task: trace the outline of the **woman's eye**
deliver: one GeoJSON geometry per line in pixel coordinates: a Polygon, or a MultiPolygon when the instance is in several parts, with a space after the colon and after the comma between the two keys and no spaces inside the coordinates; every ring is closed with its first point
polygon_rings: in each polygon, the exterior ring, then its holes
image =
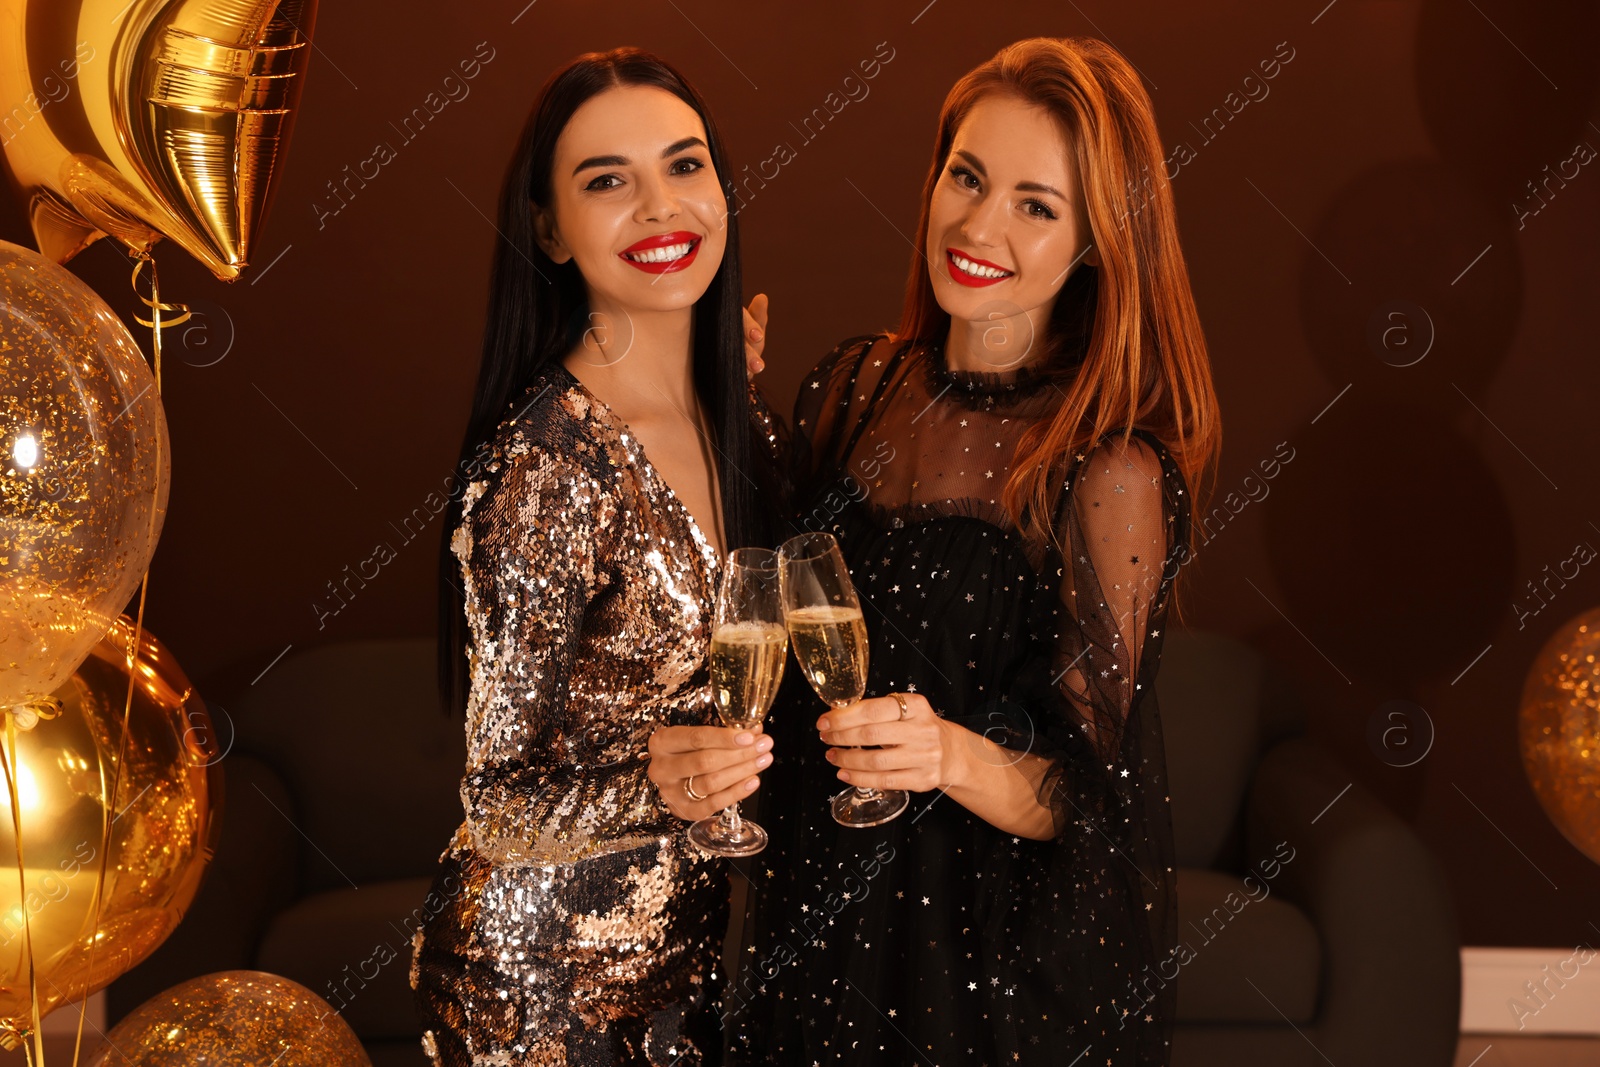
{"type": "Polygon", "coordinates": [[[603,174],[590,181],[585,187],[586,191],[606,191],[616,187],[620,184],[620,180],[615,174],[603,174]]]}
{"type": "Polygon", "coordinates": [[[1053,220],[1058,216],[1046,205],[1036,200],[1025,201],[1025,209],[1032,217],[1053,220]]]}
{"type": "Polygon", "coordinates": [[[979,183],[975,174],[964,167],[957,166],[950,169],[950,173],[957,185],[970,189],[978,188],[979,183]]]}
{"type": "Polygon", "coordinates": [[[670,167],[670,172],[674,174],[687,174],[703,169],[705,165],[702,161],[691,157],[674,160],[670,167]]]}

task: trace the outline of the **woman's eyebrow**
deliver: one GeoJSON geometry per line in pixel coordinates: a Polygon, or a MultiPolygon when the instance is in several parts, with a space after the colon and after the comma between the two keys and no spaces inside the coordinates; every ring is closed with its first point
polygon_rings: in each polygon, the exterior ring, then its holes
{"type": "Polygon", "coordinates": [[[668,146],[662,153],[663,159],[681,152],[695,146],[703,148],[707,147],[702,139],[696,136],[690,136],[681,139],[668,146]]]}
{"type": "Polygon", "coordinates": [[[1038,192],[1047,193],[1066,201],[1066,196],[1051,186],[1042,183],[1026,181],[1016,183],[1015,189],[1019,191],[1038,192]]]}
{"type": "MultiPolygon", "coordinates": [[[[1032,192],[1043,192],[1056,196],[1064,201],[1069,199],[1058,190],[1047,184],[1029,181],[1023,181],[1016,184],[1015,189],[1019,191],[1032,192]]],[[[952,153],[963,158],[980,176],[987,177],[986,171],[981,162],[971,153],[961,149],[957,149],[952,153]]]]}
{"type": "Polygon", "coordinates": [[[953,154],[960,156],[977,171],[980,176],[987,176],[985,168],[981,162],[977,157],[966,151],[961,149],[956,149],[953,154]]]}
{"type": "Polygon", "coordinates": [[[582,161],[574,168],[573,173],[575,175],[585,169],[600,167],[625,166],[629,163],[628,158],[620,155],[608,155],[591,157],[582,161]]]}
{"type": "MultiPolygon", "coordinates": [[[[626,156],[616,155],[590,157],[582,161],[573,170],[574,175],[585,169],[600,167],[625,166],[631,162],[626,156]]],[[[668,146],[661,154],[663,159],[695,146],[706,148],[704,141],[696,136],[689,136],[681,139],[668,146]]]]}

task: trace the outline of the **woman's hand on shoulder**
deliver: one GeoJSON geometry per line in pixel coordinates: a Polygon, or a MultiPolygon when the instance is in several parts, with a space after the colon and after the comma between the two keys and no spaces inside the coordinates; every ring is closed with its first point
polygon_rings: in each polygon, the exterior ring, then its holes
{"type": "Polygon", "coordinates": [[[817,724],[822,740],[830,746],[825,757],[840,770],[837,777],[851,785],[863,788],[911,790],[917,792],[952,788],[962,777],[965,729],[940,717],[920,693],[900,694],[905,702],[904,718],[898,698],[891,696],[871,698],[822,714],[817,724]],[[885,746],[880,748],[863,748],[858,746],[885,746]]]}
{"type": "Polygon", "coordinates": [[[759,785],[758,773],[771,764],[772,738],[759,731],[705,725],[699,726],[658,726],[649,738],[648,749],[650,757],[647,774],[671,812],[681,819],[697,822],[752,794],[759,785]],[[691,777],[694,792],[706,799],[696,800],[687,790],[691,777]]]}
{"type": "Polygon", "coordinates": [[[747,373],[752,377],[765,368],[763,356],[768,318],[768,297],[763,292],[755,296],[748,307],[743,310],[744,347],[747,364],[747,373]]]}

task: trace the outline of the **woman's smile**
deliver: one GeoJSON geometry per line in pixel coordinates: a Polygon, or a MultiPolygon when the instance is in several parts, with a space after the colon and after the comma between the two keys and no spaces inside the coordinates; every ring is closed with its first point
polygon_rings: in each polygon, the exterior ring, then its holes
{"type": "Polygon", "coordinates": [[[966,255],[953,248],[946,248],[946,255],[950,277],[962,284],[975,287],[991,285],[1012,277],[1015,272],[978,258],[966,255]]]}
{"type": "Polygon", "coordinates": [[[618,253],[619,258],[642,271],[654,274],[668,273],[685,269],[692,264],[702,241],[702,236],[686,231],[676,231],[652,236],[639,241],[618,253]]]}

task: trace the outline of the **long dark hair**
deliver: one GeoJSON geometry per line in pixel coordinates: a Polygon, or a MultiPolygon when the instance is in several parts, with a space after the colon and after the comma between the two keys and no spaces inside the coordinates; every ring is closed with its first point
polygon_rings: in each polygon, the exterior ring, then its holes
{"type": "MultiPolygon", "coordinates": [[[[585,283],[574,261],[559,265],[545,255],[535,240],[534,204],[549,205],[555,143],[576,110],[590,98],[616,86],[650,86],[668,91],[689,105],[704,123],[709,154],[728,201],[726,250],[718,271],[693,312],[693,379],[715,427],[723,522],[729,548],[757,543],[759,515],[751,471],[761,465],[752,444],[748,381],[743,349],[742,295],[736,193],[722,141],[707,105],[681,74],[660,58],[635,47],[580,55],[549,78],[538,93],[506,175],[501,194],[489,300],[480,366],[470,417],[461,448],[459,473],[477,469],[482,451],[515,400],[545,366],[561,359],[574,347],[589,319],[585,283]]],[[[467,694],[465,603],[451,541],[462,514],[461,496],[453,493],[446,509],[439,559],[439,680],[447,714],[464,714],[467,694]]]]}

